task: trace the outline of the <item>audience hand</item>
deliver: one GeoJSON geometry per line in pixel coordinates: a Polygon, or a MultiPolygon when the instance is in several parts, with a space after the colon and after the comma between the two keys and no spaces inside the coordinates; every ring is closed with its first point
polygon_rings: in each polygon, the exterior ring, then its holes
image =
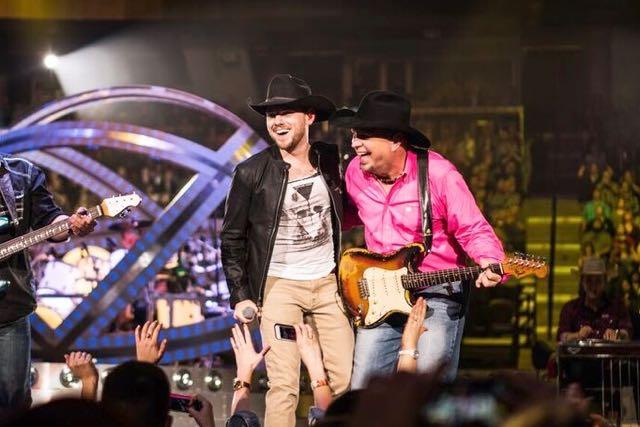
{"type": "Polygon", "coordinates": [[[82,352],[72,352],[64,355],[65,361],[74,376],[83,382],[90,381],[97,381],[98,376],[98,372],[94,364],[90,353],[82,352]]]}
{"type": "Polygon", "coordinates": [[[255,351],[248,326],[243,323],[242,328],[236,324],[232,329],[232,336],[230,339],[231,345],[235,355],[237,370],[237,377],[242,380],[250,383],[253,372],[259,363],[263,360],[264,356],[269,350],[270,346],[265,346],[259,353],[255,351]]]}
{"type": "Polygon", "coordinates": [[[215,423],[213,409],[211,402],[205,398],[202,394],[196,394],[192,399],[187,408],[188,413],[194,418],[199,427],[215,427],[215,423]],[[196,400],[200,402],[201,406],[199,410],[196,410],[193,404],[196,400]]]}
{"type": "Polygon", "coordinates": [[[499,275],[493,272],[488,268],[492,261],[486,260],[481,260],[480,265],[483,270],[477,279],[475,283],[477,288],[484,287],[493,287],[500,283],[503,278],[499,275]]]}
{"type": "Polygon", "coordinates": [[[158,336],[162,326],[158,321],[151,322],[147,321],[141,328],[138,324],[135,330],[136,354],[136,359],[139,361],[155,364],[159,362],[165,352],[167,344],[167,339],[163,339],[159,345],[158,342],[158,336]]]}
{"type": "Polygon", "coordinates": [[[296,342],[302,361],[307,368],[312,379],[319,379],[324,377],[324,367],[322,359],[322,355],[320,345],[312,327],[308,324],[301,323],[293,325],[296,332],[296,342]]]}
{"type": "Polygon", "coordinates": [[[424,298],[419,297],[413,307],[408,317],[401,340],[401,350],[415,350],[417,347],[418,341],[421,335],[427,330],[424,326],[424,321],[427,309],[427,304],[424,298]]]}

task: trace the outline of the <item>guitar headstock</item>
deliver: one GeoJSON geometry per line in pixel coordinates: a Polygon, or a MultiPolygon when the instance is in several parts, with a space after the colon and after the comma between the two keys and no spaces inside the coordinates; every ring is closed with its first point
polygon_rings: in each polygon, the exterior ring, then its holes
{"type": "Polygon", "coordinates": [[[115,217],[124,214],[129,209],[138,206],[141,201],[141,197],[136,193],[131,193],[131,194],[116,196],[105,199],[99,204],[103,215],[109,217],[115,217]]]}
{"type": "Polygon", "coordinates": [[[538,278],[543,278],[547,276],[548,272],[548,266],[544,258],[526,254],[516,253],[507,256],[505,260],[501,263],[504,273],[511,275],[517,278],[521,278],[530,275],[534,275],[538,278]]]}

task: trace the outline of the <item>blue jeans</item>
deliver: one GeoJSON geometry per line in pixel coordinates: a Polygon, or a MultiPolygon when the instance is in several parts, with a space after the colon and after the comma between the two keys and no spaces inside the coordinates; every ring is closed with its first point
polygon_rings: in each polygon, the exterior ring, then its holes
{"type": "Polygon", "coordinates": [[[9,410],[30,406],[31,402],[30,379],[30,357],[31,345],[30,322],[28,316],[11,323],[0,326],[0,413],[9,410]]]}
{"type": "MultiPolygon", "coordinates": [[[[423,295],[427,301],[428,308],[424,323],[428,331],[422,334],[418,343],[418,350],[420,354],[417,365],[418,372],[426,372],[436,367],[443,362],[447,362],[448,366],[444,374],[444,380],[454,380],[457,372],[460,348],[464,326],[464,315],[467,292],[463,292],[461,283],[457,282],[453,284],[454,293],[450,296],[444,285],[439,285],[429,288],[429,293],[423,295]]],[[[402,334],[406,317],[402,316],[392,316],[388,321],[373,329],[358,328],[357,332],[354,357],[354,366],[351,385],[352,390],[365,388],[371,376],[391,375],[396,369],[402,334]]]]}

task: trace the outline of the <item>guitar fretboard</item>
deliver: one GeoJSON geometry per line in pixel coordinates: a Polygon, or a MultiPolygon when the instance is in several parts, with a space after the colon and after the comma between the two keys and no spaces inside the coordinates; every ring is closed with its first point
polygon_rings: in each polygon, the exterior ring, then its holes
{"type": "MultiPolygon", "coordinates": [[[[69,221],[67,220],[53,223],[27,234],[12,239],[0,245],[0,260],[4,259],[29,247],[69,230],[69,221]]],[[[102,214],[99,206],[95,206],[87,210],[89,214],[92,218],[99,218],[102,214]]]]}
{"type": "MultiPolygon", "coordinates": [[[[431,272],[409,273],[401,277],[402,286],[406,289],[417,289],[442,284],[466,280],[475,280],[483,270],[480,266],[469,267],[441,270],[431,272]]],[[[501,265],[497,263],[495,264],[490,264],[488,268],[494,273],[502,275],[503,271],[501,265]]]]}

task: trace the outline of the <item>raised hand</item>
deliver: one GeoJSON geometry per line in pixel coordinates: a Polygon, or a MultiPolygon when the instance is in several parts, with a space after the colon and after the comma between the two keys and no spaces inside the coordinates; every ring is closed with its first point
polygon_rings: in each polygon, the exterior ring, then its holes
{"type": "Polygon", "coordinates": [[[256,352],[253,344],[248,326],[243,323],[242,328],[236,324],[232,329],[232,336],[230,339],[231,345],[235,355],[237,370],[237,377],[242,380],[250,383],[253,372],[259,363],[263,360],[264,356],[269,350],[270,346],[265,346],[260,352],[256,352]]]}
{"type": "Polygon", "coordinates": [[[137,326],[134,333],[136,344],[136,360],[154,364],[158,363],[164,354],[167,344],[167,339],[163,339],[162,342],[158,343],[158,336],[162,326],[158,321],[149,322],[148,320],[142,327],[137,326]]]}
{"type": "Polygon", "coordinates": [[[415,350],[420,336],[427,330],[424,326],[424,321],[427,309],[427,304],[424,298],[419,297],[412,308],[407,320],[401,340],[401,349],[406,350],[415,350]]]}
{"type": "Polygon", "coordinates": [[[84,399],[93,400],[97,400],[98,372],[93,362],[93,358],[90,353],[82,352],[73,352],[64,355],[65,361],[74,376],[82,381],[81,397],[84,399]]]}
{"type": "Polygon", "coordinates": [[[74,376],[75,377],[82,381],[90,380],[98,377],[98,372],[93,362],[93,358],[90,353],[82,352],[72,352],[64,355],[65,361],[74,376]]]}
{"type": "Polygon", "coordinates": [[[293,325],[296,332],[296,342],[302,360],[313,379],[317,379],[316,377],[324,375],[324,370],[320,345],[312,327],[308,324],[301,323],[293,325]]]}

